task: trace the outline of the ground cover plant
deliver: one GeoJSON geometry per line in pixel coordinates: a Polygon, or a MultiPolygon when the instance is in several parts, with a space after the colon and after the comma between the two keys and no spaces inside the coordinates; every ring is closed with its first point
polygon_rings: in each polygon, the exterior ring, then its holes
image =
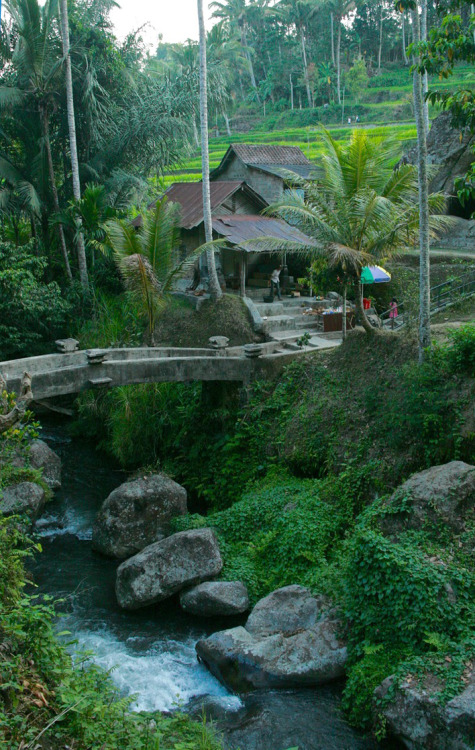
{"type": "MultiPolygon", "coordinates": [[[[67,647],[73,645],[66,630],[58,633],[58,614],[61,604],[35,595],[34,584],[24,565],[32,555],[41,554],[41,545],[29,536],[27,519],[22,517],[0,517],[0,731],[0,744],[7,750],[29,750],[40,747],[49,750],[62,750],[66,747],[96,750],[218,750],[220,745],[205,723],[197,723],[180,713],[167,717],[159,713],[141,714],[130,712],[133,696],[124,698],[114,686],[110,674],[95,665],[91,653],[79,653],[72,660],[67,647]]],[[[12,464],[12,457],[22,456],[28,464],[28,444],[37,434],[38,426],[27,412],[26,420],[0,436],[0,488],[22,481],[43,482],[40,471],[18,468],[12,464]]],[[[13,404],[10,396],[8,408],[13,404]]]]}
{"type": "Polygon", "coordinates": [[[411,472],[456,459],[475,463],[475,442],[471,412],[474,396],[474,326],[467,325],[449,334],[449,342],[436,347],[422,367],[415,364],[416,341],[386,332],[367,341],[361,333],[352,333],[342,347],[326,355],[312,355],[288,367],[279,382],[257,384],[248,403],[241,408],[236,398],[213,404],[203,400],[200,385],[141,386],[117,398],[112,393],[99,402],[82,401],[79,412],[79,426],[102,439],[102,445],[130,466],[143,464],[144,454],[151,467],[165,469],[188,488],[191,507],[200,511],[177,522],[177,529],[212,525],[217,531],[224,560],[223,579],[246,581],[253,602],[280,586],[299,582],[317,593],[329,596],[340,605],[348,627],[350,658],[344,703],[348,718],[356,726],[382,733],[385,728],[371,708],[373,688],[394,671],[401,682],[411,673],[416,681],[433,669],[444,675],[443,701],[450,699],[464,684],[466,665],[473,656],[475,583],[473,554],[474,528],[458,534],[429,527],[390,538],[381,527],[387,499],[411,472]],[[135,448],[145,412],[151,424],[140,436],[140,452],[135,448]],[[445,593],[456,589],[456,604],[445,593]]]}

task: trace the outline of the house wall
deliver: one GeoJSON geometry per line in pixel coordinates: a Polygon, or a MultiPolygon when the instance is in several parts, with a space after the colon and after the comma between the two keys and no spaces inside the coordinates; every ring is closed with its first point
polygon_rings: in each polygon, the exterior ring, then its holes
{"type": "Polygon", "coordinates": [[[265,199],[268,203],[272,203],[282,198],[284,189],[284,182],[280,177],[266,173],[245,164],[235,156],[224,169],[216,180],[218,181],[231,180],[241,180],[246,182],[251,188],[265,199]]]}

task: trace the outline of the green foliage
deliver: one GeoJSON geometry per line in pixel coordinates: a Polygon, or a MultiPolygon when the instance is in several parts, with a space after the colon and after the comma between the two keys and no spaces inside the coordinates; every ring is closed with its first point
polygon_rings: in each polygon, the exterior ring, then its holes
{"type": "Polygon", "coordinates": [[[360,57],[354,63],[352,67],[345,75],[345,83],[349,90],[354,96],[357,102],[359,101],[361,94],[368,86],[369,80],[366,68],[366,64],[364,59],[360,57]]]}
{"type": "Polygon", "coordinates": [[[81,320],[74,333],[80,342],[81,348],[133,347],[142,345],[144,337],[145,326],[140,309],[127,294],[115,295],[110,295],[103,292],[96,292],[93,300],[91,316],[88,320],[81,320]]]}
{"type": "Polygon", "coordinates": [[[401,649],[388,648],[380,643],[376,646],[364,645],[364,657],[349,666],[343,696],[342,705],[349,722],[353,725],[367,731],[373,727],[374,718],[373,707],[373,694],[375,689],[387,677],[393,673],[399,662],[405,658],[407,652],[401,649]]]}
{"type": "Polygon", "coordinates": [[[63,297],[57,282],[45,282],[46,259],[38,255],[37,249],[33,241],[21,247],[5,242],[0,242],[0,359],[7,359],[27,354],[32,355],[42,353],[50,349],[54,340],[65,333],[71,306],[63,297]]]}
{"type": "Polygon", "coordinates": [[[475,592],[475,578],[473,572],[450,563],[433,564],[424,550],[412,544],[393,543],[374,530],[365,529],[358,532],[349,544],[348,568],[346,575],[346,612],[352,624],[352,642],[388,643],[394,646],[418,648],[422,647],[427,634],[434,631],[441,632],[454,639],[473,627],[475,622],[475,610],[473,605],[475,592]],[[456,592],[455,602],[450,592],[456,592]]]}
{"type": "Polygon", "coordinates": [[[447,355],[450,368],[456,372],[464,372],[469,375],[475,375],[475,325],[471,324],[466,324],[457,329],[450,331],[449,334],[451,345],[447,351],[447,355]]]}
{"type": "Polygon", "coordinates": [[[69,633],[56,634],[57,614],[53,603],[47,599],[42,601],[23,592],[27,582],[23,563],[26,556],[41,552],[41,547],[30,542],[14,519],[0,518],[0,635],[2,642],[0,653],[0,734],[5,750],[15,750],[19,747],[37,746],[37,741],[43,734],[50,748],[69,746],[87,747],[93,750],[211,750],[219,750],[220,745],[204,722],[199,724],[178,713],[170,717],[159,714],[137,714],[129,712],[133,697],[123,698],[113,684],[110,675],[96,666],[90,653],[79,654],[72,660],[65,647],[64,637],[69,633]]]}

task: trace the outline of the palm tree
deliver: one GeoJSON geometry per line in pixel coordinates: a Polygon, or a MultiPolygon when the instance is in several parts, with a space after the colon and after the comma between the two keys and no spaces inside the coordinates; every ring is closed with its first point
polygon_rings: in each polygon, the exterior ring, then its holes
{"type": "MultiPolygon", "coordinates": [[[[37,0],[9,0],[7,7],[12,18],[15,30],[18,36],[16,46],[12,58],[12,66],[16,76],[16,87],[1,86],[0,91],[3,100],[18,105],[19,100],[23,99],[24,103],[31,102],[35,108],[41,125],[43,142],[54,209],[59,213],[59,202],[55,176],[50,134],[50,116],[54,97],[60,77],[61,60],[53,28],[58,9],[57,0],[47,0],[41,8],[37,0]]],[[[67,277],[71,282],[72,274],[62,225],[58,224],[57,228],[61,251],[67,277]]]]}
{"type": "MultiPolygon", "coordinates": [[[[69,133],[71,164],[72,170],[73,195],[76,201],[81,200],[81,194],[77,148],[74,103],[73,87],[71,67],[67,0],[60,0],[61,14],[61,29],[63,52],[65,68],[67,112],[69,133]]],[[[87,290],[89,285],[86,255],[85,250],[84,237],[80,227],[76,238],[79,274],[81,284],[83,289],[87,290]]]]}
{"type": "Polygon", "coordinates": [[[230,32],[239,35],[241,43],[246,59],[252,87],[257,100],[260,101],[254,70],[252,59],[247,39],[247,13],[246,0],[227,0],[224,2],[212,2],[209,7],[214,8],[213,18],[218,18],[224,21],[228,24],[230,32]]]}
{"type": "MultiPolygon", "coordinates": [[[[212,243],[212,224],[210,190],[208,136],[207,78],[206,47],[206,36],[204,23],[203,4],[202,0],[198,0],[198,9],[200,44],[200,110],[201,132],[202,172],[203,196],[203,206],[205,233],[205,240],[207,244],[212,243]]],[[[216,268],[214,252],[214,248],[210,248],[207,252],[207,259],[209,282],[209,290],[212,299],[216,301],[222,297],[222,291],[219,284],[216,268]]]]}
{"type": "MultiPolygon", "coordinates": [[[[169,202],[166,197],[157,201],[154,208],[142,213],[143,222],[137,231],[127,219],[113,219],[106,222],[103,227],[105,239],[94,243],[107,255],[112,254],[129,293],[143,310],[147,321],[147,340],[152,344],[157,317],[165,305],[168,294],[177,278],[189,272],[198,256],[210,249],[206,244],[186,256],[183,260],[179,260],[180,238],[180,204],[169,202]]],[[[212,243],[213,246],[223,244],[219,243],[212,243]]]]}
{"type": "MultiPolygon", "coordinates": [[[[427,163],[427,132],[425,119],[422,80],[416,66],[413,73],[414,108],[417,130],[417,153],[419,197],[420,232],[419,236],[420,256],[420,283],[419,287],[420,299],[419,326],[419,360],[422,364],[426,350],[431,347],[430,313],[430,262],[429,201],[427,163]]],[[[420,24],[418,4],[412,10],[412,22],[415,46],[420,43],[420,24]]]]}
{"type": "Polygon", "coordinates": [[[354,7],[354,0],[330,0],[333,16],[335,20],[337,33],[336,46],[336,55],[335,53],[337,72],[337,100],[339,105],[341,102],[341,28],[343,20],[354,7]]]}
{"type": "MultiPolygon", "coordinates": [[[[419,234],[418,187],[417,170],[411,165],[402,165],[395,171],[393,166],[398,156],[399,147],[397,143],[373,137],[364,130],[354,130],[348,143],[336,142],[327,130],[322,129],[323,148],[320,173],[314,182],[302,183],[305,193],[305,199],[296,194],[269,208],[269,212],[276,214],[296,225],[318,242],[319,248],[306,247],[306,252],[325,253],[334,267],[341,267],[356,285],[356,305],[362,325],[369,334],[374,331],[363,309],[361,289],[361,270],[368,262],[381,263],[415,242],[419,234]]],[[[450,226],[450,220],[442,214],[446,200],[442,194],[431,194],[429,203],[431,212],[430,231],[434,236],[450,226]]],[[[297,251],[297,247],[288,247],[289,250],[297,251]]]]}
{"type": "Polygon", "coordinates": [[[308,106],[313,108],[314,102],[310,86],[307,56],[306,33],[306,25],[316,9],[315,1],[310,0],[281,0],[280,4],[275,9],[277,13],[281,12],[288,23],[296,27],[300,43],[302,58],[304,78],[307,96],[308,106]]]}

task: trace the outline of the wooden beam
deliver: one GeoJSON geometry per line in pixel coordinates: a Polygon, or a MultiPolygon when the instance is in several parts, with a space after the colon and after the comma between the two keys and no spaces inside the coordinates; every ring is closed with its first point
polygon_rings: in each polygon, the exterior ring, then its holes
{"type": "Polygon", "coordinates": [[[246,294],[246,288],[245,290],[246,284],[246,253],[243,251],[241,251],[240,262],[240,293],[243,298],[246,294]]]}

